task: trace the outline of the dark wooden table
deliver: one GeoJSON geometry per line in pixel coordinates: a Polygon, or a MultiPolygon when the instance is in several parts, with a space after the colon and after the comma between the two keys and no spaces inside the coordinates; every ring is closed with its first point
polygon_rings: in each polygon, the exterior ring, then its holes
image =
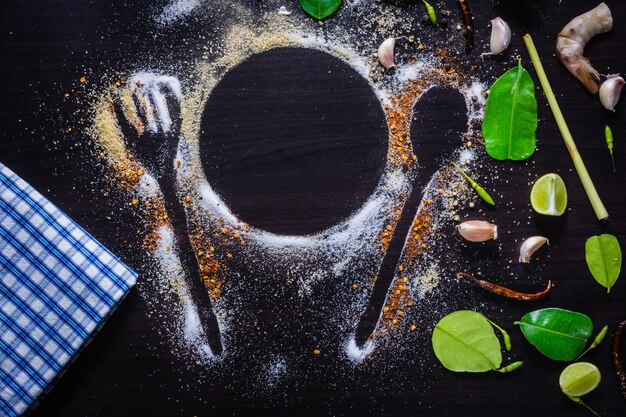
{"type": "MultiPolygon", "coordinates": [[[[590,276],[584,262],[584,239],[600,232],[614,233],[624,245],[626,236],[626,125],[622,102],[615,113],[606,112],[554,58],[555,34],[573,17],[596,4],[581,1],[471,1],[480,45],[489,37],[488,20],[498,14],[510,23],[514,34],[510,50],[502,57],[487,60],[485,66],[474,69],[488,84],[512,64],[511,55],[519,52],[531,74],[535,75],[520,38],[526,31],[532,34],[563,111],[583,157],[610,214],[610,222],[598,224],[571,163],[544,97],[538,92],[539,112],[538,151],[530,161],[519,163],[486,161],[501,174],[484,182],[510,205],[487,213],[491,220],[504,225],[501,258],[514,258],[518,248],[514,240],[542,233],[550,238],[552,245],[538,273],[555,281],[558,289],[549,298],[531,306],[487,296],[483,300],[495,314],[492,318],[510,328],[517,357],[525,361],[524,368],[512,375],[449,373],[439,366],[429,347],[429,334],[424,333],[420,366],[409,360],[392,365],[393,370],[375,369],[349,375],[320,374],[271,395],[256,395],[194,369],[187,369],[185,362],[167,349],[159,330],[159,315],[148,316],[146,301],[134,290],[34,412],[34,416],[225,416],[330,415],[334,416],[381,415],[583,416],[589,413],[560,394],[557,381],[563,365],[543,358],[511,324],[529,310],[553,305],[587,313],[598,328],[607,323],[612,329],[626,317],[626,282],[622,276],[609,296],[590,276]],[[560,219],[547,219],[533,214],[528,204],[528,182],[547,172],[559,172],[568,186],[570,210],[560,219]],[[602,131],[608,122],[614,130],[617,174],[612,173],[602,131]]],[[[81,124],[88,100],[73,97],[87,92],[77,82],[82,75],[95,82],[112,67],[121,73],[132,68],[137,55],[161,57],[163,40],[137,23],[168,2],[121,0],[5,0],[0,3],[0,72],[3,86],[0,95],[0,160],[39,190],[141,274],[145,271],[135,230],[140,220],[128,212],[119,213],[119,202],[102,191],[101,171],[94,163],[85,126],[81,124]],[[64,92],[72,92],[72,99],[64,99],[64,92]]],[[[609,1],[615,21],[614,30],[591,41],[586,52],[596,66],[612,73],[626,70],[626,2],[609,1]]],[[[609,354],[608,341],[586,357],[599,366],[603,375],[602,385],[585,400],[603,416],[625,415],[626,403],[618,391],[609,354]]],[[[418,117],[427,128],[421,130],[423,143],[434,143],[447,116],[445,100],[418,117]]],[[[505,265],[487,250],[476,252],[468,249],[469,265],[479,265],[484,254],[495,267],[505,265]]],[[[191,24],[170,36],[194,40],[202,29],[191,24]]],[[[267,116],[279,132],[282,122],[297,114],[283,110],[267,116]]],[[[256,67],[247,69],[271,84],[277,69],[256,67]]],[[[169,59],[186,62],[185,50],[168,47],[169,59]]],[[[459,15],[455,0],[432,2],[459,15]]],[[[247,208],[248,219],[268,222],[265,214],[247,208]]],[[[262,13],[268,6],[262,1],[248,0],[250,8],[262,13]]],[[[468,290],[459,290],[455,305],[462,308],[468,290]]],[[[276,224],[276,231],[289,231],[289,224],[276,224]]],[[[367,124],[352,137],[367,135],[367,124]]],[[[297,81],[297,72],[281,76],[297,81]]],[[[348,201],[356,191],[344,189],[348,201]]],[[[327,156],[341,160],[341,152],[327,156]]],[[[246,70],[236,74],[245,80],[246,70]]],[[[292,224],[307,222],[305,216],[292,224]]],[[[388,7],[403,7],[395,2],[388,7]]]]}

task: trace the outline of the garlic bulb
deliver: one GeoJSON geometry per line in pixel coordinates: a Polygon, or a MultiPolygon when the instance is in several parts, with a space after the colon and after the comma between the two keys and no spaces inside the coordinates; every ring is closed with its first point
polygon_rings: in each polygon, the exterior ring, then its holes
{"type": "Polygon", "coordinates": [[[497,226],[485,221],[476,220],[472,220],[461,223],[457,227],[458,232],[467,240],[473,242],[483,242],[492,239],[497,239],[497,226]]]}
{"type": "Polygon", "coordinates": [[[618,74],[608,75],[608,79],[603,82],[600,88],[599,93],[600,100],[602,104],[607,110],[614,111],[615,106],[619,100],[622,88],[625,82],[623,78],[618,74]]]}
{"type": "Polygon", "coordinates": [[[547,238],[540,236],[533,236],[524,241],[520,248],[519,263],[528,263],[533,253],[546,243],[549,243],[547,238]]]}
{"type": "Polygon", "coordinates": [[[511,40],[511,31],[509,26],[504,20],[499,17],[496,17],[490,21],[492,26],[490,41],[490,49],[491,53],[487,55],[496,55],[501,53],[508,47],[511,40]]]}
{"type": "Polygon", "coordinates": [[[377,56],[381,64],[387,69],[391,68],[395,66],[394,59],[394,51],[396,38],[389,38],[384,41],[380,45],[377,52],[377,56]]]}

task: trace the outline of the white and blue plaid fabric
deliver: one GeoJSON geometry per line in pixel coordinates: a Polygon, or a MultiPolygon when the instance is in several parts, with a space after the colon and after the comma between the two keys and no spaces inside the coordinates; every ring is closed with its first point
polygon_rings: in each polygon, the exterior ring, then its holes
{"type": "Polygon", "coordinates": [[[91,236],[9,169],[0,164],[0,415],[8,417],[19,416],[35,403],[67,366],[136,282],[137,274],[123,264],[91,236]]]}

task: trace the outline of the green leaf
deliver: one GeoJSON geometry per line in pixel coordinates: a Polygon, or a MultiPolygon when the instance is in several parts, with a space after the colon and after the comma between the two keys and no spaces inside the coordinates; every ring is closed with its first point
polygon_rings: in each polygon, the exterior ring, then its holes
{"type": "Polygon", "coordinates": [[[608,294],[619,276],[621,268],[622,256],[620,245],[616,237],[610,234],[603,234],[588,238],[585,245],[585,253],[587,265],[595,280],[607,289],[608,294]]]}
{"type": "Polygon", "coordinates": [[[569,361],[576,359],[580,355],[593,331],[593,325],[591,319],[584,314],[557,308],[548,308],[528,313],[522,317],[521,321],[514,323],[519,325],[522,332],[528,341],[538,349],[544,355],[554,360],[569,361]]]}
{"type": "Polygon", "coordinates": [[[341,6],[342,0],[299,0],[299,4],[304,11],[312,17],[316,19],[321,20],[331,15],[341,6]]]}
{"type": "Polygon", "coordinates": [[[452,371],[461,372],[484,372],[498,369],[502,363],[501,346],[492,327],[486,318],[482,314],[472,311],[462,310],[451,313],[440,320],[434,328],[432,336],[432,343],[435,354],[444,367],[452,371]]]}
{"type": "Polygon", "coordinates": [[[528,158],[535,152],[536,140],[535,133],[538,125],[537,114],[537,102],[535,96],[535,86],[530,74],[522,67],[520,59],[518,66],[506,72],[493,84],[488,95],[482,129],[486,145],[486,151],[492,158],[500,160],[523,160],[528,158]]]}

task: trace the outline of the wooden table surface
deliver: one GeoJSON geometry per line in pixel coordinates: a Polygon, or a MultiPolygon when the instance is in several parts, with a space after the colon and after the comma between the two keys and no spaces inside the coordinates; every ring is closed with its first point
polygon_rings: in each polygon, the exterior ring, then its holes
{"type": "MultiPolygon", "coordinates": [[[[134,290],[32,414],[36,416],[279,416],[443,415],[582,416],[590,414],[561,395],[557,381],[564,364],[548,360],[527,343],[511,323],[532,309],[556,306],[583,312],[592,318],[597,329],[606,323],[612,329],[626,317],[626,280],[622,276],[609,296],[589,275],[583,258],[586,237],[604,232],[615,234],[624,245],[626,236],[626,123],[623,102],[610,114],[561,65],[554,56],[555,35],[573,17],[596,4],[583,1],[471,1],[480,46],[489,35],[488,20],[498,14],[510,23],[514,34],[510,50],[502,57],[485,59],[486,65],[468,71],[490,84],[496,76],[513,65],[516,52],[535,78],[520,36],[531,32],[553,87],[583,157],[610,214],[610,221],[602,225],[597,221],[570,160],[544,97],[538,89],[539,116],[538,147],[535,156],[525,163],[486,161],[490,171],[500,174],[484,181],[505,205],[487,213],[488,218],[502,226],[501,247],[465,251],[470,268],[486,260],[497,269],[516,254],[519,240],[532,235],[546,235],[552,241],[541,267],[530,271],[554,280],[557,286],[551,297],[530,306],[485,295],[483,302],[496,312],[492,318],[511,330],[516,356],[526,363],[516,374],[453,374],[440,367],[430,349],[429,334],[423,334],[423,345],[415,353],[430,366],[421,367],[409,360],[393,364],[389,369],[371,369],[345,376],[324,371],[275,393],[257,395],[224,380],[191,368],[168,348],[159,329],[159,315],[149,315],[146,301],[134,290]],[[570,210],[561,218],[545,218],[531,213],[528,182],[547,172],[559,172],[568,186],[570,210]],[[613,175],[602,132],[607,122],[614,130],[617,173],[613,175]]],[[[130,70],[137,54],[160,54],[160,38],[136,23],[167,2],[159,0],[149,7],[141,0],[3,0],[0,4],[0,71],[3,87],[0,96],[0,161],[34,186],[141,274],[146,273],[135,229],[141,221],[103,191],[100,169],[94,161],[83,121],[86,101],[63,99],[65,91],[78,91],[77,80],[83,76],[96,81],[109,69],[130,70]]],[[[334,191],[313,201],[296,197],[292,217],[275,219],[240,197],[248,190],[235,179],[222,176],[219,185],[249,221],[278,232],[309,233],[345,217],[371,190],[379,175],[381,149],[372,144],[359,155],[371,171],[353,189],[349,167],[320,178],[300,178],[302,188],[334,191]],[[320,215],[312,219],[302,206],[314,204],[320,215]],[[342,209],[331,209],[334,198],[345,202],[342,209]]],[[[595,66],[613,74],[626,70],[626,2],[608,0],[615,22],[613,31],[591,40],[586,52],[595,66]]],[[[264,61],[238,70],[228,82],[238,86],[253,74],[272,91],[272,84],[292,83],[297,91],[330,107],[334,102],[324,91],[304,91],[293,56],[275,54],[264,61]]],[[[429,165],[441,164],[441,158],[429,154],[445,126],[446,131],[464,128],[450,125],[447,118],[459,107],[458,98],[443,94],[433,99],[432,107],[418,113],[415,132],[429,165]]],[[[603,416],[624,416],[626,402],[618,391],[607,340],[586,358],[600,367],[604,379],[597,390],[584,399],[603,416]]],[[[266,136],[285,134],[286,122],[303,114],[299,106],[274,106],[262,124],[266,136]]],[[[235,120],[248,126],[252,141],[259,121],[244,117],[255,102],[223,103],[235,120]]],[[[380,128],[380,123],[352,119],[350,141],[353,151],[360,140],[380,128]]],[[[357,90],[348,111],[356,114],[377,102],[357,90]]],[[[339,166],[351,147],[325,155],[327,167],[339,166]]],[[[262,181],[251,185],[269,200],[275,190],[262,181]]],[[[169,35],[193,38],[199,29],[192,25],[169,35]]],[[[270,6],[260,0],[245,0],[251,9],[260,13],[270,6]]],[[[459,14],[455,0],[431,2],[459,14]]],[[[170,59],[185,62],[184,51],[169,49],[170,59]]],[[[459,290],[454,305],[462,307],[467,291],[459,290]]],[[[328,122],[331,130],[341,125],[340,118],[328,122]]],[[[222,118],[206,122],[219,129],[222,118]]],[[[327,358],[326,370],[337,358],[327,358]]],[[[403,7],[400,1],[385,7],[403,7]]],[[[294,169],[286,159],[284,169],[294,169]]]]}

